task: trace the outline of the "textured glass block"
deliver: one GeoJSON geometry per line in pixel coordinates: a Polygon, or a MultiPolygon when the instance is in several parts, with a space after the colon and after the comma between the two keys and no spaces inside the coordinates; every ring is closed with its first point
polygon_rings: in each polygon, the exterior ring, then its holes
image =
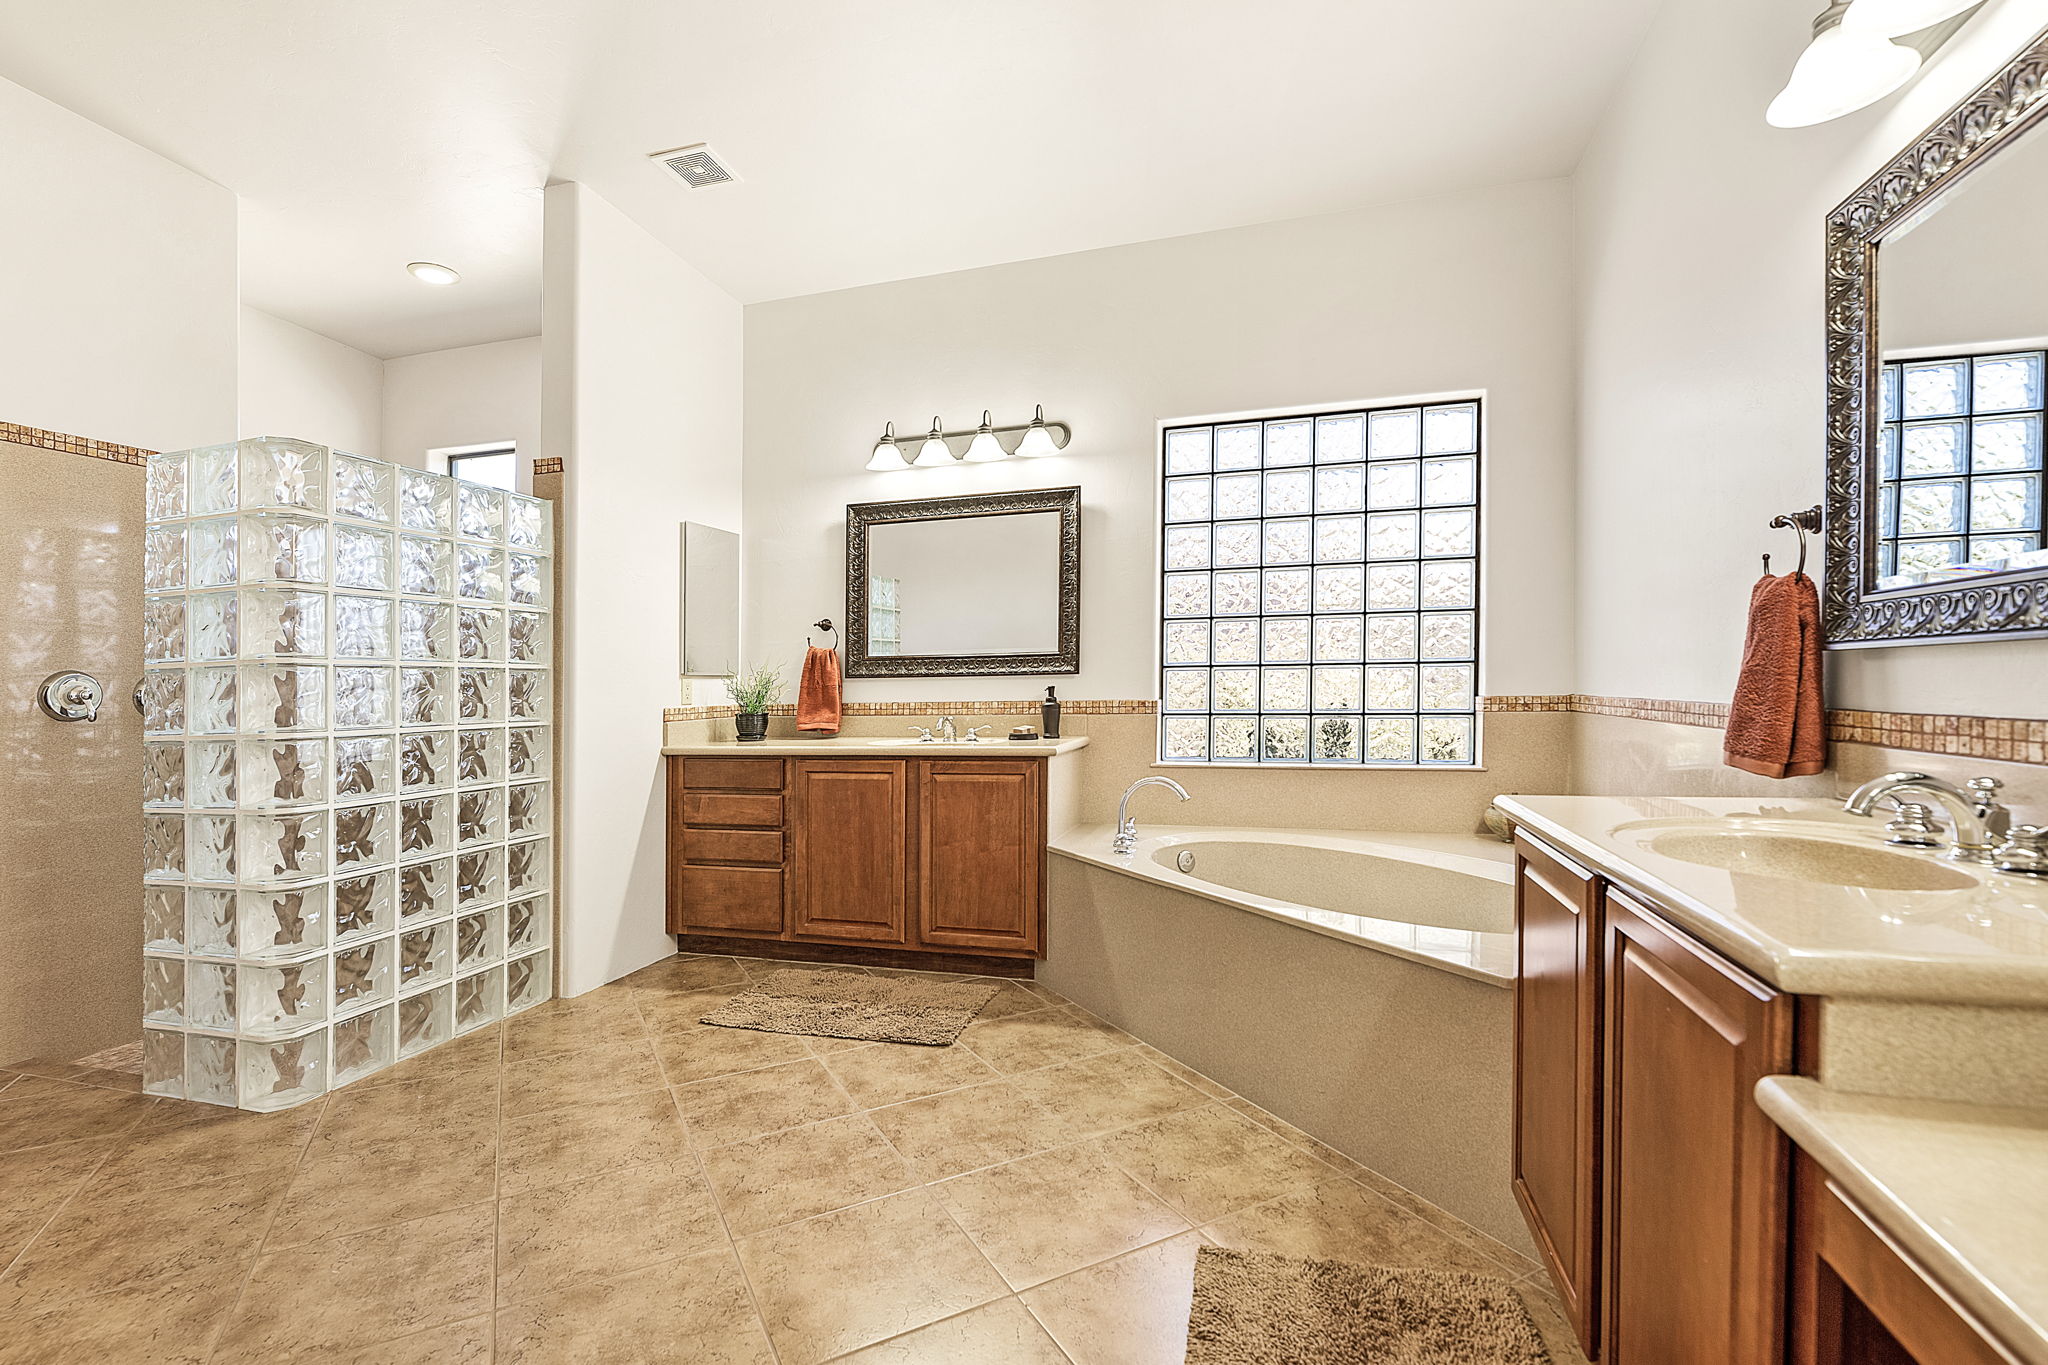
{"type": "MultiPolygon", "coordinates": [[[[513,901],[507,905],[507,953],[518,954],[546,946],[551,942],[551,917],[548,898],[543,895],[513,901]]],[[[1182,718],[1168,723],[1202,728],[1205,723],[1198,718],[1182,718]]]]}
{"type": "Polygon", "coordinates": [[[1897,548],[1897,568],[1900,573],[1932,573],[1963,561],[1965,544],[1959,539],[1941,539],[1928,541],[1901,541],[1897,548]]]}
{"type": "Polygon", "coordinates": [[[237,1057],[240,1107],[261,1112],[288,1109],[327,1090],[327,1031],[317,1030],[295,1039],[265,1042],[245,1041],[239,1045],[237,1057]]]}
{"type": "Polygon", "coordinates": [[[1309,669],[1296,667],[1274,668],[1263,669],[1263,705],[1266,710],[1281,711],[1306,710],[1309,703],[1309,669]]]}
{"type": "Polygon", "coordinates": [[[1422,466],[1422,501],[1427,505],[1471,504],[1477,500],[1477,457],[1463,457],[1426,460],[1422,466]]]}
{"type": "Polygon", "coordinates": [[[536,669],[513,669],[506,673],[506,696],[505,715],[511,721],[545,721],[551,717],[550,691],[551,673],[536,669]]]}
{"type": "Polygon", "coordinates": [[[1902,485],[1900,499],[1900,534],[1909,536],[1944,533],[1962,529],[1965,485],[1961,479],[1902,485]]]}
{"type": "Polygon", "coordinates": [[[143,658],[147,663],[176,663],[186,659],[187,640],[186,635],[187,611],[186,600],[182,595],[145,598],[143,621],[143,658]]]}
{"type": "Polygon", "coordinates": [[[1316,518],[1316,546],[1315,557],[1318,562],[1334,562],[1358,560],[1364,556],[1364,519],[1359,516],[1327,516],[1316,518]]]}
{"type": "Polygon", "coordinates": [[[1475,641],[1474,630],[1475,619],[1471,613],[1425,614],[1421,619],[1421,656],[1426,659],[1468,659],[1474,656],[1475,641]]]}
{"type": "Polygon", "coordinates": [[[1421,420],[1419,410],[1406,409],[1376,412],[1369,417],[1369,457],[1374,460],[1412,457],[1419,453],[1421,420]]]}
{"type": "Polygon", "coordinates": [[[1469,664],[1423,666],[1420,671],[1421,709],[1438,711],[1453,710],[1471,710],[1474,704],[1474,684],[1473,667],[1469,664]]]}
{"type": "Polygon", "coordinates": [[[540,607],[549,603],[547,561],[530,555],[511,553],[506,556],[506,593],[508,602],[521,606],[540,607]]]}
{"type": "Polygon", "coordinates": [[[150,526],[145,530],[143,552],[143,588],[151,592],[183,589],[187,584],[187,529],[182,523],[163,526],[150,526]]]}
{"type": "MultiPolygon", "coordinates": [[[[231,734],[237,729],[239,683],[237,670],[233,666],[193,668],[186,677],[185,683],[190,695],[189,731],[194,734],[231,734]]],[[[149,703],[148,682],[149,674],[145,674],[145,714],[147,718],[149,703]]]]}
{"type": "Polygon", "coordinates": [[[1276,520],[1264,522],[1265,542],[1265,563],[1270,564],[1308,563],[1312,556],[1311,524],[1306,520],[1276,520]]]}
{"type": "Polygon", "coordinates": [[[175,886],[145,886],[143,894],[145,951],[178,952],[185,946],[185,890],[175,886]]]}
{"type": "Polygon", "coordinates": [[[244,962],[235,970],[238,995],[238,1030],[244,1035],[271,1037],[298,1032],[325,1019],[326,997],[326,957],[314,957],[305,961],[267,965],[244,962]]]}
{"type": "Polygon", "coordinates": [[[1885,425],[1879,431],[1878,458],[1881,479],[1894,479],[1898,477],[1900,457],[1900,429],[1895,425],[1885,425]]]}
{"type": "Polygon", "coordinates": [[[1214,502],[1212,515],[1219,519],[1231,519],[1255,517],[1261,514],[1261,475],[1246,473],[1217,476],[1214,481],[1214,502]]]}
{"type": "Polygon", "coordinates": [[[455,608],[441,603],[401,601],[398,608],[400,658],[427,661],[452,661],[455,657],[454,632],[455,608]]]}
{"type": "Polygon", "coordinates": [[[2032,408],[2043,406],[2042,352],[2024,354],[1976,360],[1973,368],[1974,404],[1978,412],[2032,408]]]}
{"type": "Polygon", "coordinates": [[[1286,470],[1265,475],[1264,514],[1268,516],[1291,516],[1307,514],[1314,510],[1312,474],[1305,470],[1286,470]]]}
{"type": "Polygon", "coordinates": [[[1477,409],[1474,404],[1427,408],[1423,414],[1423,454],[1452,454],[1476,451],[1478,442],[1477,409]]]}
{"type": "Polygon", "coordinates": [[[2002,531],[2034,528],[2041,524],[2040,501],[2040,475],[1974,479],[1970,486],[1971,509],[1970,522],[1972,531],[2002,531]]]}
{"type": "Polygon", "coordinates": [[[552,647],[548,616],[539,613],[515,610],[507,613],[507,656],[513,664],[548,665],[552,659],[552,647]]]}
{"type": "Polygon", "coordinates": [[[1477,529],[1476,512],[1471,509],[1424,512],[1422,516],[1421,552],[1425,557],[1470,556],[1477,551],[1476,535],[1477,529]]]}
{"type": "Polygon", "coordinates": [[[147,1029],[143,1031],[142,1056],[142,1089],[145,1094],[181,1099],[184,1092],[184,1061],[185,1035],[177,1030],[147,1029]]]}
{"type": "Polygon", "coordinates": [[[465,667],[458,670],[456,704],[458,717],[465,722],[501,722],[506,718],[505,669],[492,667],[465,667]]]}
{"type": "Polygon", "coordinates": [[[484,843],[502,842],[505,837],[502,787],[480,787],[462,792],[456,799],[456,830],[458,846],[464,847],[484,843]]]}
{"type": "Polygon", "coordinates": [[[1358,511],[1364,507],[1366,480],[1363,466],[1352,465],[1317,469],[1315,476],[1315,510],[1319,513],[1358,511]]]}
{"type": "Polygon", "coordinates": [[[180,669],[145,670],[141,682],[144,733],[149,734],[180,734],[186,729],[185,702],[186,674],[180,669]]]}
{"type": "Polygon", "coordinates": [[[267,664],[245,664],[240,667],[238,690],[241,729],[249,734],[323,729],[327,721],[327,669],[324,665],[280,662],[267,664]]]}
{"type": "Polygon", "coordinates": [[[333,669],[333,728],[341,729],[391,728],[396,722],[395,674],[389,667],[336,665],[333,669]]]}
{"type": "Polygon", "coordinates": [[[396,945],[394,939],[386,937],[369,940],[337,951],[333,958],[333,1001],[336,1012],[348,1012],[366,1005],[391,998],[394,992],[396,945]]]}
{"type": "Polygon", "coordinates": [[[398,902],[402,922],[408,923],[446,917],[454,910],[454,864],[452,858],[441,858],[428,861],[405,863],[398,870],[398,902]]]}
{"type": "Polygon", "coordinates": [[[399,669],[398,723],[406,727],[453,725],[455,718],[454,699],[455,677],[453,668],[407,667],[399,669]]]}
{"type": "Polygon", "coordinates": [[[504,895],[504,848],[486,847],[461,853],[456,860],[456,888],[458,909],[498,900],[504,895]]]}
{"type": "Polygon", "coordinates": [[[234,958],[239,952],[240,932],[236,890],[192,887],[187,891],[187,931],[188,951],[196,957],[234,958]]]}
{"type": "Polygon", "coordinates": [[[1162,707],[1168,711],[1205,711],[1208,707],[1208,672],[1204,670],[1169,670],[1164,672],[1162,707]]]}
{"type": "Polygon", "coordinates": [[[453,921],[444,920],[402,932],[399,938],[398,963],[399,980],[398,987],[401,992],[452,979],[455,965],[455,938],[453,921]]]}
{"type": "Polygon", "coordinates": [[[397,470],[399,524],[411,530],[447,535],[453,532],[454,481],[445,475],[405,468],[397,470]]]}
{"type": "Polygon", "coordinates": [[[1291,613],[1308,611],[1310,606],[1311,573],[1304,569],[1267,570],[1263,577],[1262,609],[1269,613],[1291,613]]]}
{"type": "Polygon", "coordinates": [[[1289,762],[1302,761],[1307,758],[1308,724],[1306,718],[1268,716],[1263,719],[1262,759],[1269,762],[1289,762]]]}
{"type": "Polygon", "coordinates": [[[426,596],[452,596],[454,581],[454,548],[451,542],[437,538],[402,534],[397,540],[398,570],[398,587],[401,592],[426,596]]]}
{"type": "Polygon", "coordinates": [[[455,736],[453,731],[409,732],[400,735],[398,743],[398,774],[400,790],[408,792],[438,788],[451,784],[454,776],[455,736]]]}
{"type": "Polygon", "coordinates": [[[1206,427],[1175,430],[1167,433],[1165,441],[1165,466],[1167,474],[1190,474],[1205,473],[1210,469],[1211,453],[1211,430],[1206,427]]]}
{"type": "Polygon", "coordinates": [[[1258,468],[1262,458],[1262,432],[1258,423],[1217,428],[1215,436],[1215,465],[1218,470],[1238,470],[1258,468]]]}
{"type": "Polygon", "coordinates": [[[1964,411],[1966,363],[1959,361],[1903,366],[1903,415],[1907,419],[1956,415],[1964,411]]]}
{"type": "Polygon", "coordinates": [[[143,957],[143,1016],[145,1023],[178,1024],[184,1022],[185,964],[181,959],[149,956],[143,957]]]}
{"type": "Polygon", "coordinates": [[[237,875],[237,841],[235,816],[229,815],[196,815],[187,821],[187,875],[194,881],[222,883],[233,883],[237,875]]]}
{"type": "Polygon", "coordinates": [[[1254,522],[1217,523],[1213,529],[1214,563],[1219,568],[1257,566],[1261,557],[1261,537],[1259,523],[1254,522]]]}
{"type": "Polygon", "coordinates": [[[1368,518],[1367,533],[1368,557],[1375,560],[1413,558],[1417,551],[1417,515],[1411,512],[1377,514],[1368,518]]]}
{"type": "Polygon", "coordinates": [[[1379,463],[1369,466],[1367,503],[1374,510],[1408,508],[1418,505],[1420,462],[1410,460],[1379,463]]]}
{"type": "Polygon", "coordinates": [[[1414,667],[1393,667],[1377,666],[1366,669],[1366,707],[1370,710],[1416,710],[1417,692],[1417,673],[1414,667]]]}
{"type": "Polygon", "coordinates": [[[258,587],[242,589],[238,605],[240,652],[244,658],[279,656],[318,656],[327,653],[326,611],[328,598],[324,593],[289,587],[258,587]]]}
{"type": "Polygon", "coordinates": [[[455,985],[455,1027],[458,1035],[487,1025],[502,1017],[503,1007],[504,972],[502,967],[493,967],[459,979],[455,985]]]}
{"type": "MultiPolygon", "coordinates": [[[[1473,560],[1430,562],[1421,567],[1421,605],[1430,608],[1476,607],[1476,567],[1473,560]]],[[[1413,605],[1405,602],[1392,605],[1413,605]]]]}
{"type": "Polygon", "coordinates": [[[193,1101],[231,1106],[237,1103],[236,1066],[236,1044],[233,1039],[189,1034],[186,1038],[185,1098],[193,1101]]]}
{"type": "Polygon", "coordinates": [[[483,911],[461,916],[454,922],[457,966],[464,971],[502,960],[504,953],[504,924],[502,907],[494,907],[483,911]]]}
{"type": "Polygon", "coordinates": [[[1407,615],[1372,615],[1367,618],[1367,658],[1374,660],[1409,660],[1416,658],[1418,646],[1417,618],[1407,615]]]}
{"type": "Polygon", "coordinates": [[[464,662],[500,662],[504,657],[505,614],[501,609],[463,606],[457,609],[457,653],[464,662]]]}
{"type": "Polygon", "coordinates": [[[237,805],[239,798],[239,768],[235,740],[227,738],[192,741],[187,750],[185,764],[187,804],[195,809],[231,809],[237,805]]]}
{"type": "Polygon", "coordinates": [[[552,509],[547,500],[514,493],[507,495],[506,524],[507,542],[514,547],[545,552],[551,545],[552,509]]]}
{"type": "Polygon", "coordinates": [[[1895,363],[1881,367],[1878,390],[1878,403],[1881,422],[1892,423],[1898,421],[1900,406],[1900,380],[1899,367],[1895,363]]]}
{"type": "Polygon", "coordinates": [[[464,538],[494,542],[502,541],[504,537],[506,496],[503,490],[463,480],[456,480],[456,515],[457,533],[464,538]]]}
{"type": "Polygon", "coordinates": [[[241,516],[237,522],[239,575],[242,583],[291,583],[318,585],[327,581],[329,523],[322,518],[285,513],[258,513],[241,516]]]}
{"type": "Polygon", "coordinates": [[[1319,463],[1342,463],[1359,461],[1365,458],[1364,419],[1357,415],[1318,418],[1315,437],[1316,458],[1319,463]]]}
{"type": "Polygon", "coordinates": [[[1206,616],[1209,612],[1209,576],[1200,574],[1166,575],[1165,582],[1165,614],[1170,617],[1206,616]]]}
{"type": "Polygon", "coordinates": [[[188,523],[186,545],[189,585],[195,589],[232,586],[238,582],[240,569],[238,520],[232,517],[220,517],[188,523]]]}
{"type": "Polygon", "coordinates": [[[1307,662],[1310,656],[1310,630],[1308,618],[1269,618],[1262,623],[1263,642],[1262,656],[1265,661],[1271,663],[1307,662]]]}
{"type": "Polygon", "coordinates": [[[478,545],[458,544],[456,551],[457,597],[474,601],[503,602],[505,598],[505,552],[499,549],[478,545]]]}
{"type": "Polygon", "coordinates": [[[1922,477],[1964,473],[1967,467],[1969,443],[1968,428],[1960,421],[1914,425],[1901,428],[1901,473],[1906,477],[1922,477]]]}
{"type": "Polygon", "coordinates": [[[1414,763],[1415,743],[1415,718],[1398,716],[1388,717],[1373,716],[1366,719],[1367,740],[1366,761],[1374,763],[1414,763]]]}
{"type": "Polygon", "coordinates": [[[1216,669],[1212,675],[1212,706],[1219,711],[1254,711],[1258,709],[1258,670],[1251,668],[1216,669]]]}
{"type": "Polygon", "coordinates": [[[1357,612],[1364,606],[1365,574],[1362,566],[1348,565],[1315,569],[1313,594],[1314,608],[1317,612],[1357,612]]]}
{"type": "Polygon", "coordinates": [[[197,517],[234,511],[238,505],[237,488],[237,450],[233,444],[201,449],[174,455],[154,457],[152,462],[179,459],[185,472],[184,485],[189,491],[179,495],[187,500],[183,514],[197,517]]]}
{"type": "Polygon", "coordinates": [[[323,811],[252,813],[239,815],[239,860],[243,880],[250,882],[296,882],[321,877],[327,870],[328,814],[323,811]]]}
{"type": "MultiPolygon", "coordinates": [[[[455,847],[454,815],[457,798],[446,794],[410,798],[400,801],[398,811],[399,855],[408,859],[448,853],[455,847]]],[[[502,839],[502,827],[494,811],[493,822],[500,832],[495,837],[502,839]]],[[[480,789],[495,793],[499,788],[480,789]]]]}
{"type": "Polygon", "coordinates": [[[392,1064],[396,1059],[397,1012],[395,1006],[371,1010],[336,1024],[332,1033],[333,1063],[333,1085],[339,1086],[376,1072],[392,1064]]]}
{"type": "Polygon", "coordinates": [[[505,892],[508,897],[518,897],[546,889],[550,885],[552,869],[552,840],[545,838],[535,838],[509,844],[504,847],[505,892]]]}
{"type": "Polygon", "coordinates": [[[2016,537],[1973,537],[1970,543],[1970,562],[1974,564],[2003,564],[2007,559],[2033,551],[2036,547],[2035,538],[2030,536],[2016,537]]]}
{"type": "Polygon", "coordinates": [[[397,895],[398,879],[391,869],[381,869],[338,878],[332,883],[333,939],[339,945],[389,933],[399,908],[397,895]]]}
{"type": "Polygon", "coordinates": [[[1199,664],[1208,662],[1208,628],[1204,622],[1166,622],[1163,649],[1164,662],[1171,664],[1199,664]]]}
{"type": "Polygon", "coordinates": [[[1313,749],[1312,760],[1316,762],[1354,762],[1358,761],[1361,724],[1358,719],[1346,716],[1322,716],[1313,722],[1313,749]]]}
{"type": "Polygon", "coordinates": [[[235,892],[238,950],[243,959],[298,958],[327,945],[328,883],[315,883],[308,886],[270,889],[245,889],[235,892]]]}
{"type": "Polygon", "coordinates": [[[1255,662],[1260,658],[1260,636],[1259,623],[1255,621],[1218,621],[1213,624],[1213,656],[1216,663],[1232,663],[1255,662]]]}
{"type": "Polygon", "coordinates": [[[489,782],[502,782],[506,775],[506,731],[499,729],[464,729],[458,733],[458,746],[456,762],[456,781],[462,785],[489,782]]]}
{"type": "Polygon", "coordinates": [[[1329,616],[1315,618],[1314,635],[1314,657],[1319,661],[1351,662],[1362,659],[1364,647],[1364,619],[1357,616],[1329,616]]]}
{"type": "Polygon", "coordinates": [[[380,591],[389,591],[395,583],[393,537],[391,532],[337,523],[333,528],[334,563],[333,580],[337,586],[380,591]]]}
{"type": "Polygon", "coordinates": [[[1257,736],[1257,722],[1254,716],[1219,716],[1213,718],[1211,724],[1211,759],[1224,761],[1247,760],[1254,756],[1257,736]]]}
{"type": "Polygon", "coordinates": [[[1168,479],[1166,486],[1166,520],[1170,522],[1200,521],[1209,518],[1211,509],[1210,482],[1208,478],[1168,479]]]}
{"type": "Polygon", "coordinates": [[[145,482],[145,517],[152,521],[181,518],[187,515],[187,455],[184,451],[150,455],[146,465],[145,482]]]}
{"type": "Polygon", "coordinates": [[[2041,467],[2042,459],[2041,417],[2036,416],[1979,419],[1973,426],[1973,443],[1972,468],[1977,472],[2041,467]]]}
{"type": "Polygon", "coordinates": [[[1314,670],[1313,685],[1313,707],[1319,711],[1347,711],[1360,709],[1363,703],[1363,670],[1357,666],[1341,667],[1319,667],[1314,670]]]}
{"type": "Polygon", "coordinates": [[[185,803],[185,754],[183,744],[177,741],[144,744],[143,763],[143,803],[145,807],[182,807],[185,803]]]}
{"type": "Polygon", "coordinates": [[[335,737],[333,741],[334,767],[334,798],[338,801],[355,801],[371,797],[393,795],[397,789],[397,742],[390,735],[351,735],[335,737]]]}
{"type": "Polygon", "coordinates": [[[185,998],[186,1023],[195,1028],[230,1031],[236,1027],[235,998],[235,966],[229,963],[188,961],[186,965],[185,998]]]}
{"type": "Polygon", "coordinates": [[[336,452],[333,456],[333,488],[332,509],[335,515],[379,522],[391,522],[393,514],[397,470],[390,464],[336,452]]]}
{"type": "Polygon", "coordinates": [[[338,874],[393,863],[397,857],[397,808],[395,803],[380,802],[370,804],[334,808],[332,813],[333,845],[333,869],[338,874]]]}
{"type": "Polygon", "coordinates": [[[506,838],[517,839],[549,832],[551,822],[551,787],[546,781],[511,785],[506,790],[506,838]]]}
{"type": "Polygon", "coordinates": [[[398,1054],[402,1057],[410,1057],[447,1041],[453,1036],[453,986],[441,986],[401,1000],[397,1004],[397,1026],[398,1054]]]}
{"type": "Polygon", "coordinates": [[[183,878],[185,865],[184,820],[182,816],[172,815],[145,815],[143,823],[144,876],[148,879],[163,880],[177,880],[183,878]]]}
{"type": "Polygon", "coordinates": [[[1191,526],[1171,526],[1166,528],[1164,538],[1164,566],[1169,569],[1198,569],[1208,567],[1210,562],[1209,528],[1192,524],[1191,526]]]}
{"type": "Polygon", "coordinates": [[[395,605],[390,599],[337,593],[332,597],[333,625],[333,655],[338,658],[387,660],[395,657],[395,605]]]}
{"type": "Polygon", "coordinates": [[[190,636],[189,643],[190,657],[195,661],[228,660],[238,657],[238,596],[232,591],[193,594],[182,601],[182,619],[189,621],[190,636]]]}
{"type": "Polygon", "coordinates": [[[1418,587],[1418,569],[1413,563],[1396,563],[1369,565],[1366,580],[1366,603],[1373,611],[1413,609],[1417,603],[1418,587]]]}
{"type": "Polygon", "coordinates": [[[327,511],[327,448],[302,441],[280,438],[252,438],[239,442],[240,507],[244,509],[292,509],[318,513],[327,511]]]}
{"type": "Polygon", "coordinates": [[[1426,716],[1421,721],[1420,761],[1427,763],[1468,763],[1472,761],[1472,719],[1468,716],[1426,716]]]}
{"type": "Polygon", "coordinates": [[[550,997],[552,991],[551,974],[551,952],[543,952],[509,962],[505,965],[506,1013],[510,1014],[538,1005],[550,997]]]}
{"type": "Polygon", "coordinates": [[[1264,423],[1264,463],[1269,467],[1308,464],[1312,457],[1312,425],[1310,419],[1300,418],[1264,423]]]}

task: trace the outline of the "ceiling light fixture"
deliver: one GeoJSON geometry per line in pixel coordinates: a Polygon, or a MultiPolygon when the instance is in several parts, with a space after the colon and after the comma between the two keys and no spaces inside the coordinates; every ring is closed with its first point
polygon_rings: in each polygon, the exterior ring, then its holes
{"type": "Polygon", "coordinates": [[[1031,422],[1008,425],[993,425],[991,412],[985,409],[979,427],[959,430],[943,430],[940,418],[934,415],[930,430],[917,440],[914,458],[894,434],[893,422],[886,424],[882,437],[873,445],[864,468],[881,473],[906,468],[936,468],[968,463],[995,463],[1015,457],[1038,458],[1059,453],[1069,445],[1072,433],[1067,423],[1045,420],[1042,405],[1035,408],[1031,422]],[[955,444],[966,440],[965,454],[955,454],[955,444]]]}
{"type": "Polygon", "coordinates": [[[1908,83],[1923,61],[1919,51],[1892,42],[1887,34],[1851,24],[1845,18],[1869,0],[1856,0],[1855,4],[1833,3],[1815,20],[1812,39],[1797,60],[1788,81],[1766,110],[1766,121],[1776,127],[1789,128],[1809,126],[1839,118],[1874,103],[1908,83]]]}
{"type": "Polygon", "coordinates": [[[926,468],[944,466],[957,462],[942,430],[939,418],[935,415],[929,432],[919,445],[916,457],[912,462],[914,466],[926,468]]]}
{"type": "Polygon", "coordinates": [[[965,462],[995,462],[1010,458],[1010,452],[1004,448],[992,429],[990,412],[985,409],[982,421],[964,456],[965,462]]]}
{"type": "Polygon", "coordinates": [[[1854,0],[1840,22],[1845,30],[1870,33],[1889,38],[1919,32],[1974,7],[1981,0],[1854,0]]]}
{"type": "Polygon", "coordinates": [[[910,463],[904,456],[893,435],[893,422],[885,424],[885,433],[877,442],[865,467],[868,471],[880,472],[910,468],[910,463]]]}
{"type": "Polygon", "coordinates": [[[423,261],[409,262],[406,268],[416,279],[425,284],[433,286],[450,286],[459,282],[461,278],[460,273],[450,267],[438,263],[423,261]]]}

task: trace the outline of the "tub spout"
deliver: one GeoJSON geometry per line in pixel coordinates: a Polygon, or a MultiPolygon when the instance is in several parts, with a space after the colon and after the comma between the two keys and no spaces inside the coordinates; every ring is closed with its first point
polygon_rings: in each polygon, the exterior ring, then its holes
{"type": "Polygon", "coordinates": [[[1162,776],[1153,775],[1138,779],[1127,788],[1120,801],[1117,831],[1112,842],[1112,852],[1116,854],[1128,854],[1134,851],[1137,840],[1136,822],[1128,813],[1129,804],[1133,795],[1142,788],[1155,785],[1163,786],[1171,790],[1184,802],[1190,799],[1189,793],[1176,781],[1162,776]]]}

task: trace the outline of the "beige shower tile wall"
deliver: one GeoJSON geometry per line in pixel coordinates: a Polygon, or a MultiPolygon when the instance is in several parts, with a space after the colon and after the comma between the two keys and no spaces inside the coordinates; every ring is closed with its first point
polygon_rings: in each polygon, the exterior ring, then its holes
{"type": "Polygon", "coordinates": [[[140,719],[128,700],[141,671],[143,469],[131,463],[0,440],[0,681],[0,1062],[34,1056],[77,1057],[137,1037],[140,1016],[140,719]],[[94,723],[59,723],[40,712],[34,697],[44,676],[67,667],[86,670],[106,685],[108,700],[94,723]]]}

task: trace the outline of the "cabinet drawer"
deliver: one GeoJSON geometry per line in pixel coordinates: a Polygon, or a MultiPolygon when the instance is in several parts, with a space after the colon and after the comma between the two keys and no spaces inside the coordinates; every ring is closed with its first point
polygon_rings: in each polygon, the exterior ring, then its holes
{"type": "Polygon", "coordinates": [[[689,863],[746,863],[780,865],[783,857],[783,834],[777,830],[707,829],[685,827],[682,836],[683,857],[689,863]]]}
{"type": "Polygon", "coordinates": [[[682,802],[683,817],[686,824],[697,825],[779,828],[783,822],[783,798],[778,794],[727,793],[685,790],[682,802]]]}
{"type": "Polygon", "coordinates": [[[780,791],[784,783],[782,759],[693,758],[686,759],[684,766],[684,786],[689,789],[739,789],[780,791]]]}
{"type": "Polygon", "coordinates": [[[784,927],[782,873],[775,869],[685,866],[681,872],[681,922],[691,930],[711,929],[755,933],[779,934],[784,927]]]}

